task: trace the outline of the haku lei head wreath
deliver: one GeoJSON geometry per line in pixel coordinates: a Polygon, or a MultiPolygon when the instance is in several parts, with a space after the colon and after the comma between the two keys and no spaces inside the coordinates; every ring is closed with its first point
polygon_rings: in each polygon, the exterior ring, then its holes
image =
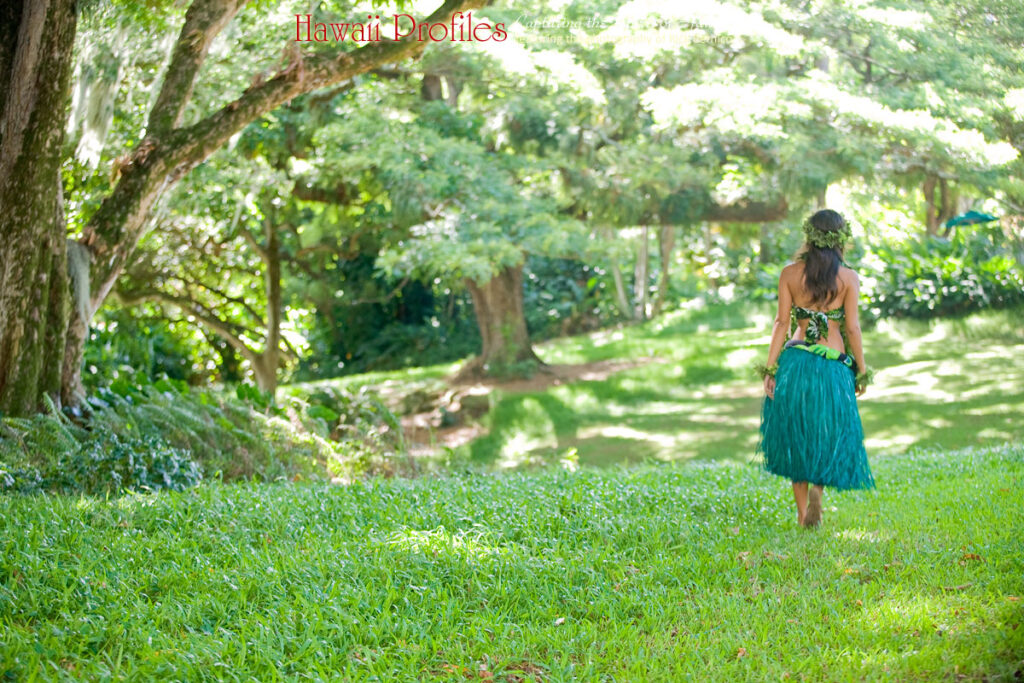
{"type": "Polygon", "coordinates": [[[826,209],[818,212],[804,221],[803,228],[806,242],[818,248],[842,249],[845,243],[853,237],[848,223],[842,215],[837,212],[826,209]],[[823,229],[822,225],[840,226],[831,230],[823,229]]]}

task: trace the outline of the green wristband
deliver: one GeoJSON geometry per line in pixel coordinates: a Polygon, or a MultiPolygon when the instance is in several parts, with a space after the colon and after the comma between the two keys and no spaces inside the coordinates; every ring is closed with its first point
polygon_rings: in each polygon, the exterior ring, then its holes
{"type": "Polygon", "coordinates": [[[777,362],[770,365],[759,363],[754,366],[756,371],[763,379],[767,377],[775,377],[778,367],[779,367],[777,362]]]}
{"type": "Polygon", "coordinates": [[[874,376],[875,372],[870,366],[866,366],[863,372],[858,372],[855,376],[855,388],[858,393],[865,390],[867,386],[873,383],[874,376]]]}

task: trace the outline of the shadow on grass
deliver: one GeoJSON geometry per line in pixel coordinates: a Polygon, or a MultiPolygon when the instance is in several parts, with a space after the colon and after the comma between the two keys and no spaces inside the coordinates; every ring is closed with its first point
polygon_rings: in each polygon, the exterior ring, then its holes
{"type": "Polygon", "coordinates": [[[1024,425],[1020,417],[1024,412],[1024,392],[1013,395],[994,393],[985,397],[964,401],[920,401],[909,397],[903,400],[869,401],[862,404],[861,414],[870,455],[871,447],[879,450],[890,451],[929,447],[948,449],[957,449],[969,446],[1018,440],[1024,436],[1024,425]]]}
{"type": "MultiPolygon", "coordinates": [[[[736,348],[723,347],[692,359],[652,363],[597,381],[578,382],[535,393],[501,396],[489,418],[490,432],[467,446],[472,461],[505,469],[554,462],[574,448],[581,463],[598,466],[649,460],[751,462],[757,444],[761,397],[756,381],[745,380],[741,370],[727,365],[727,358],[736,348]]],[[[932,446],[952,449],[1024,438],[1024,394],[1021,390],[1024,367],[1014,347],[974,345],[949,347],[938,340],[919,345],[913,352],[880,344],[872,357],[882,370],[879,381],[859,403],[870,456],[932,446]]]]}
{"type": "Polygon", "coordinates": [[[743,338],[739,331],[754,329],[754,320],[766,315],[758,309],[752,312],[749,304],[734,303],[671,312],[662,317],[587,334],[553,340],[537,347],[541,357],[550,362],[591,362],[613,358],[627,358],[648,355],[655,353],[664,356],[678,356],[680,351],[702,352],[704,348],[722,347],[723,343],[733,345],[743,338]]]}
{"type": "Polygon", "coordinates": [[[546,392],[504,397],[490,414],[492,431],[468,445],[472,461],[505,469],[540,462],[554,462],[569,449],[575,449],[580,463],[597,466],[657,460],[731,460],[746,463],[753,457],[761,401],[753,397],[722,398],[711,401],[686,397],[686,390],[678,387],[657,388],[643,382],[631,387],[637,378],[619,377],[605,381],[580,383],[546,392]]]}

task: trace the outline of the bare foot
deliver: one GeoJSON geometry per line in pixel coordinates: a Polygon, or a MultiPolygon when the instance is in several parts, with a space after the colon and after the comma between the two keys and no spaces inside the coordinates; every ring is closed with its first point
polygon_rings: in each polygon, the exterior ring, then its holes
{"type": "Polygon", "coordinates": [[[816,527],[820,524],[822,509],[822,496],[823,490],[821,486],[816,485],[811,487],[808,496],[808,502],[802,525],[809,528],[816,527]]]}

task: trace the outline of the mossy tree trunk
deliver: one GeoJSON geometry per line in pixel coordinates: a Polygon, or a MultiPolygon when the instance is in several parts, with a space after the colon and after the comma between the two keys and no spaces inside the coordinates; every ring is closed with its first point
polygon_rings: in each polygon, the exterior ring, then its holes
{"type": "Polygon", "coordinates": [[[73,0],[27,0],[5,3],[0,10],[0,226],[0,412],[12,415],[26,415],[42,408],[45,395],[60,405],[61,373],[72,293],[67,270],[67,243],[60,172],[76,19],[73,0]]]}
{"type": "Polygon", "coordinates": [[[522,265],[506,267],[484,284],[479,284],[470,279],[465,280],[470,293],[482,340],[481,354],[462,370],[462,375],[483,374],[507,374],[524,365],[544,365],[535,353],[529,338],[524,312],[522,272],[522,265]]]}

